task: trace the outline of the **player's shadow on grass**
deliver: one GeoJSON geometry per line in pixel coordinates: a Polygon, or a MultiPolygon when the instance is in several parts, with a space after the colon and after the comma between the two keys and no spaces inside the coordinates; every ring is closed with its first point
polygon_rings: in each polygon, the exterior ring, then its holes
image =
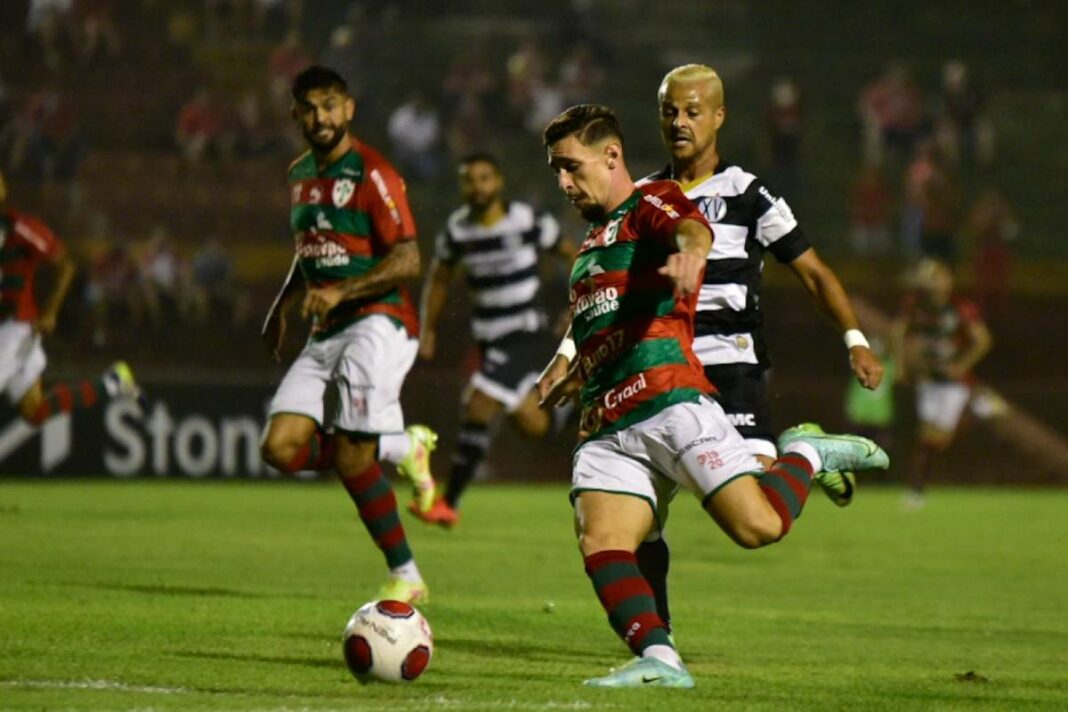
{"type": "Polygon", "coordinates": [[[152,595],[173,596],[233,598],[248,599],[298,598],[306,597],[294,594],[279,595],[275,594],[267,594],[220,587],[204,587],[163,584],[126,584],[114,583],[74,582],[68,581],[59,583],[62,585],[84,587],[104,590],[121,591],[152,595]]]}
{"type": "Polygon", "coordinates": [[[199,659],[218,660],[229,660],[241,662],[252,662],[307,667],[339,669],[344,667],[340,652],[335,656],[277,656],[205,651],[179,651],[170,653],[178,657],[199,659]]]}
{"type": "Polygon", "coordinates": [[[536,662],[580,661],[585,662],[605,657],[605,649],[598,649],[540,645],[518,640],[494,640],[463,638],[438,638],[434,640],[435,648],[495,658],[519,659],[536,662]]]}

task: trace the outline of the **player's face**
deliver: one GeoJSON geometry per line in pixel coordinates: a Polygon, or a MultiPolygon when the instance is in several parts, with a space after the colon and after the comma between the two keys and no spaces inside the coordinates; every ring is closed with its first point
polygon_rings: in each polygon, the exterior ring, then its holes
{"type": "Polygon", "coordinates": [[[499,199],[503,186],[503,177],[492,164],[482,161],[476,161],[469,164],[462,165],[459,170],[459,183],[461,195],[465,203],[476,209],[485,209],[499,199]]]}
{"type": "Polygon", "coordinates": [[[557,178],[559,188],[585,219],[593,221],[603,218],[607,211],[612,182],[609,153],[614,145],[618,150],[618,144],[606,141],[592,146],[583,145],[573,133],[548,147],[549,164],[557,178]]]}
{"type": "Polygon", "coordinates": [[[300,127],[305,139],[316,152],[328,153],[339,144],[347,133],[348,125],[354,114],[354,102],[348,95],[333,88],[309,90],[302,100],[294,102],[293,115],[300,127]]]}
{"type": "Polygon", "coordinates": [[[711,82],[703,81],[673,82],[664,89],[660,98],[660,124],[663,142],[676,161],[691,161],[715,149],[717,133],[724,120],[725,112],[719,93],[711,82]]]}

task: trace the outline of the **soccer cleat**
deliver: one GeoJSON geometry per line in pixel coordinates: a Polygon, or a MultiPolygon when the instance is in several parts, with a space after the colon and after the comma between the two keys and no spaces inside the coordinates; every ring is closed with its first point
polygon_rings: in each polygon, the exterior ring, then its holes
{"type": "Polygon", "coordinates": [[[380,588],[377,594],[377,600],[391,600],[400,601],[412,605],[429,603],[429,590],[424,582],[415,583],[392,576],[389,581],[380,588]]]}
{"type": "Polygon", "coordinates": [[[144,394],[134,377],[132,370],[125,361],[115,361],[104,373],[102,379],[108,396],[112,398],[122,398],[136,401],[143,409],[146,404],[144,394]]]}
{"type": "Polygon", "coordinates": [[[405,429],[411,444],[405,457],[397,466],[398,472],[413,483],[413,507],[424,513],[433,506],[436,487],[430,468],[430,456],[437,444],[438,435],[425,425],[412,425],[405,429]]]}
{"type": "Polygon", "coordinates": [[[689,689],[695,686],[693,678],[685,668],[678,669],[658,659],[649,657],[640,657],[632,660],[622,667],[610,671],[608,675],[583,681],[585,686],[598,687],[668,687],[689,689]]]}
{"type": "MultiPolygon", "coordinates": [[[[815,474],[814,478],[831,501],[840,508],[851,504],[855,491],[855,474],[851,472],[827,471],[826,470],[815,474]]],[[[825,435],[822,427],[814,423],[804,423],[799,425],[794,429],[810,434],[825,435]]]]}
{"type": "Polygon", "coordinates": [[[450,529],[458,524],[460,516],[459,512],[442,499],[435,500],[431,507],[425,511],[419,509],[415,500],[409,504],[409,511],[423,521],[429,524],[437,524],[445,528],[450,529]]]}
{"type": "Polygon", "coordinates": [[[795,442],[806,443],[815,449],[822,461],[821,473],[850,473],[857,470],[878,469],[886,469],[889,465],[889,458],[885,451],[870,439],[860,436],[844,434],[827,434],[815,423],[805,423],[785,430],[778,439],[779,452],[785,452],[788,445],[795,442]]]}

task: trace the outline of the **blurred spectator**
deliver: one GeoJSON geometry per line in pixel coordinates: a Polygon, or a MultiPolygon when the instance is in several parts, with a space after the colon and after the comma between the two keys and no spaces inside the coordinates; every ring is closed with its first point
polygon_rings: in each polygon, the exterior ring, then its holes
{"type": "Polygon", "coordinates": [[[804,125],[800,90],[791,78],[780,78],[772,85],[766,117],[766,124],[770,161],[769,183],[782,193],[794,196],[799,194],[802,186],[799,178],[800,164],[800,149],[804,125]]]}
{"type": "Polygon", "coordinates": [[[229,152],[229,141],[225,134],[225,116],[223,110],[216,103],[210,90],[202,87],[196,93],[180,110],[176,125],[175,140],[183,159],[190,165],[199,165],[209,152],[217,156],[226,156],[229,152]]]}
{"type": "Polygon", "coordinates": [[[525,36],[520,41],[518,46],[508,58],[506,63],[508,104],[515,115],[525,124],[528,113],[535,100],[535,92],[546,82],[546,63],[541,49],[536,39],[531,36],[525,36]]]}
{"type": "Polygon", "coordinates": [[[84,61],[91,61],[102,55],[112,58],[119,57],[120,41],[118,30],[114,20],[111,0],[76,0],[76,17],[79,47],[79,51],[84,61]]]}
{"type": "Polygon", "coordinates": [[[267,154],[280,145],[279,133],[272,124],[270,118],[266,117],[262,101],[256,91],[250,89],[244,92],[239,99],[233,113],[233,119],[235,134],[233,138],[235,150],[242,156],[251,157],[267,154]]]}
{"type": "Polygon", "coordinates": [[[889,66],[882,75],[865,87],[860,96],[858,108],[863,130],[864,153],[866,160],[880,164],[889,152],[901,161],[911,155],[913,148],[923,129],[924,117],[924,104],[923,97],[906,66],[898,62],[889,66]]]}
{"type": "Polygon", "coordinates": [[[248,294],[235,283],[232,258],[218,238],[213,237],[206,240],[202,246],[192,257],[190,270],[191,278],[189,301],[191,315],[199,323],[228,323],[234,326],[244,325],[249,313],[250,303],[248,294]]]}
{"type": "Polygon", "coordinates": [[[858,255],[866,256],[883,255],[889,250],[890,244],[889,218],[893,197],[880,167],[872,163],[865,163],[852,183],[850,194],[850,235],[853,248],[858,255]]]}
{"type": "Polygon", "coordinates": [[[942,90],[935,107],[935,135],[940,149],[949,162],[967,167],[978,165],[988,165],[993,159],[995,138],[993,126],[984,114],[982,97],[973,84],[967,65],[957,59],[944,64],[942,75],[942,90]]]}
{"type": "Polygon", "coordinates": [[[61,53],[63,44],[72,45],[72,37],[74,0],[30,0],[27,15],[27,33],[40,42],[46,65],[54,70],[62,61],[61,53]]]}
{"type": "Polygon", "coordinates": [[[50,85],[30,96],[23,114],[19,119],[12,151],[13,168],[32,178],[69,183],[75,180],[85,147],[80,124],[74,107],[54,85],[50,85]]]}
{"type": "Polygon", "coordinates": [[[393,112],[388,121],[388,133],[393,149],[393,157],[401,170],[402,175],[410,176],[414,179],[426,181],[436,178],[440,172],[440,161],[437,150],[441,135],[440,123],[437,109],[427,101],[423,93],[417,90],[393,112]]]}
{"type": "Polygon", "coordinates": [[[1004,194],[996,188],[987,188],[981,192],[969,212],[965,221],[964,234],[974,248],[975,296],[984,312],[991,317],[999,316],[1004,312],[1008,300],[1012,262],[1011,243],[1017,239],[1020,229],[1018,219],[1004,194]]]}
{"type": "Polygon", "coordinates": [[[159,328],[172,320],[185,318],[189,312],[189,281],[188,266],[178,253],[165,227],[156,224],[144,245],[139,256],[139,277],[145,308],[153,326],[159,328]]]}
{"type": "Polygon", "coordinates": [[[313,63],[313,58],[303,46],[299,32],[295,30],[289,30],[279,45],[273,49],[270,55],[268,65],[268,78],[269,86],[272,97],[276,102],[288,106],[290,88],[295,77],[304,69],[313,63]]]}
{"type": "Polygon", "coordinates": [[[144,322],[143,303],[138,294],[138,268],[124,239],[115,239],[93,258],[89,267],[85,289],[85,298],[92,318],[92,344],[99,349],[109,342],[112,323],[137,326],[144,322]]]}
{"type": "Polygon", "coordinates": [[[356,29],[351,24],[344,24],[337,27],[332,31],[327,48],[322,57],[323,64],[337,71],[346,81],[350,94],[356,102],[357,108],[363,120],[367,118],[366,109],[364,105],[365,99],[364,54],[367,48],[358,46],[356,29]]]}
{"type": "Polygon", "coordinates": [[[453,59],[442,83],[442,94],[445,99],[447,114],[451,120],[453,116],[460,113],[469,114],[477,113],[484,116],[491,95],[497,88],[497,79],[490,68],[490,62],[481,49],[473,48],[457,56],[453,59]]]}
{"type": "Polygon", "coordinates": [[[896,379],[896,364],[888,344],[884,339],[873,336],[870,341],[872,350],[882,361],[884,368],[883,380],[876,389],[870,390],[860,385],[856,378],[849,378],[844,401],[844,405],[848,431],[872,439],[889,452],[892,451],[893,427],[895,416],[895,401],[894,386],[896,379]]]}
{"type": "Polygon", "coordinates": [[[912,161],[905,172],[904,201],[902,212],[902,237],[905,253],[909,256],[919,255],[936,258],[950,265],[955,262],[957,255],[955,233],[959,225],[960,196],[955,176],[942,159],[933,141],[926,139],[919,143],[912,161]]]}
{"type": "Polygon", "coordinates": [[[589,45],[582,44],[575,47],[564,60],[560,67],[560,80],[564,104],[569,105],[594,102],[598,96],[598,92],[605,79],[605,71],[596,61],[593,51],[589,45]]]}

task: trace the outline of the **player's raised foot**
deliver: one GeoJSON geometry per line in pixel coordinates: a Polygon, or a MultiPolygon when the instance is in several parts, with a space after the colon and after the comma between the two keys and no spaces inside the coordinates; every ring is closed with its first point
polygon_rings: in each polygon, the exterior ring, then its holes
{"type": "Polygon", "coordinates": [[[103,381],[108,395],[112,398],[122,398],[136,401],[143,408],[145,404],[143,391],[138,384],[129,365],[124,361],[116,361],[103,373],[103,381]]]}
{"type": "Polygon", "coordinates": [[[889,465],[889,458],[885,451],[870,439],[856,435],[824,433],[821,427],[813,423],[804,423],[783,431],[778,440],[779,452],[785,452],[788,445],[798,442],[806,443],[816,450],[821,459],[820,473],[850,473],[857,470],[878,469],[886,469],[889,465]]]}
{"type": "Polygon", "coordinates": [[[416,583],[404,580],[397,577],[391,577],[389,581],[381,587],[377,593],[377,600],[391,600],[400,601],[412,605],[429,603],[429,591],[427,585],[423,582],[416,583]]]}
{"type": "Polygon", "coordinates": [[[459,512],[448,504],[444,499],[438,499],[432,503],[431,507],[424,511],[420,509],[414,499],[409,505],[409,511],[423,521],[429,524],[437,524],[447,529],[451,529],[458,524],[460,517],[459,512]]]}
{"type": "Polygon", "coordinates": [[[407,455],[397,466],[398,472],[413,483],[413,496],[412,509],[427,512],[433,505],[436,488],[430,467],[430,456],[437,444],[438,436],[436,432],[424,425],[412,425],[405,429],[411,443],[407,455]]]}
{"type": "Polygon", "coordinates": [[[649,657],[639,657],[632,660],[622,667],[613,670],[606,676],[586,680],[583,685],[594,687],[666,687],[690,689],[695,686],[693,678],[685,668],[676,668],[658,659],[649,657]]]}

